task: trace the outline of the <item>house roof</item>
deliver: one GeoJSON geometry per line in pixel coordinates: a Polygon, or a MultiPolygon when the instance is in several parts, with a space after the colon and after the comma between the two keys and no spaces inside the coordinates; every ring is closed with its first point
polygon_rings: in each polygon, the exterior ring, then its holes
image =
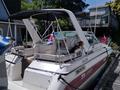
{"type": "Polygon", "coordinates": [[[93,7],[89,8],[89,10],[93,10],[97,8],[97,9],[108,8],[110,7],[107,6],[96,6],[98,7],[93,7]]]}

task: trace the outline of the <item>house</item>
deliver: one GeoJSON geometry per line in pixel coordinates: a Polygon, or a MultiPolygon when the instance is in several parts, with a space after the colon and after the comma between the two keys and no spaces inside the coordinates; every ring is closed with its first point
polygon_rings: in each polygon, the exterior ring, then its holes
{"type": "Polygon", "coordinates": [[[113,11],[112,11],[110,7],[106,6],[101,6],[97,7],[93,7],[89,9],[89,14],[86,19],[86,15],[83,19],[83,17],[79,17],[78,20],[80,24],[84,31],[85,30],[93,30],[91,31],[95,32],[96,36],[99,37],[103,35],[110,36],[114,37],[116,33],[116,32],[119,28],[119,24],[116,16],[113,11]]]}
{"type": "Polygon", "coordinates": [[[117,18],[114,13],[111,9],[110,7],[106,6],[100,6],[98,7],[91,8],[89,9],[90,13],[90,22],[92,26],[95,26],[96,24],[96,27],[107,27],[116,28],[117,30],[118,26],[118,23],[117,18]]]}
{"type": "Polygon", "coordinates": [[[99,27],[97,28],[101,27],[99,28],[104,27],[113,27],[117,29],[118,27],[118,23],[117,18],[114,13],[111,9],[110,7],[106,6],[101,6],[97,7],[93,7],[89,9],[89,16],[86,17],[89,17],[85,19],[82,17],[83,18],[79,17],[78,19],[80,23],[81,27],[86,28],[91,26],[92,27],[99,27]]]}

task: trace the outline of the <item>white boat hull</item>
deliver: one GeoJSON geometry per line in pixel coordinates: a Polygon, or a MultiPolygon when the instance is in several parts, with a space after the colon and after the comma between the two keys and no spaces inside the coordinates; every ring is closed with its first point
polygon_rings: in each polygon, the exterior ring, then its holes
{"type": "MultiPolygon", "coordinates": [[[[93,81],[103,68],[106,62],[107,61],[105,57],[107,56],[106,53],[105,53],[100,56],[95,58],[96,59],[89,61],[88,59],[86,62],[88,62],[90,63],[87,63],[83,65],[86,67],[82,67],[82,69],[79,65],[78,67],[79,67],[81,68],[79,68],[75,70],[71,73],[67,75],[68,74],[64,75],[61,75],[66,81],[67,82],[74,87],[75,87],[75,88],[72,88],[60,78],[60,74],[51,74],[49,73],[48,75],[48,72],[44,72],[43,75],[45,75],[45,74],[49,76],[50,77],[47,77],[49,82],[52,82],[48,84],[49,88],[46,90],[71,90],[69,89],[76,90],[74,89],[77,88],[81,89],[86,88],[90,85],[91,81],[93,81]],[[101,57],[101,60],[100,58],[101,57]],[[58,79],[59,78],[59,81],[58,79]],[[64,83],[61,83],[62,82],[64,83]]],[[[46,77],[42,77],[40,76],[42,72],[38,70],[39,71],[33,70],[30,69],[32,68],[28,68],[25,70],[25,74],[24,77],[22,81],[8,81],[10,82],[9,85],[9,89],[12,90],[17,90],[13,88],[15,87],[14,86],[18,87],[17,86],[17,85],[19,86],[18,89],[19,90],[19,88],[23,88],[23,90],[25,89],[26,90],[43,90],[47,89],[45,88],[44,84],[47,85],[47,83],[45,81],[46,77]],[[44,86],[44,87],[38,86],[40,85],[44,86]],[[36,79],[36,83],[35,81],[36,79]],[[16,85],[14,85],[15,83],[16,85]]],[[[77,65],[77,64],[81,64],[77,62],[81,62],[79,61],[77,61],[76,64],[71,65],[77,67],[77,65]]],[[[69,67],[64,70],[68,70],[72,68],[70,67],[69,67]]],[[[42,62],[37,62],[39,66],[39,64],[42,62]]],[[[33,62],[35,62],[34,60],[33,62]]],[[[84,64],[85,62],[84,60],[84,64]]]]}
{"type": "Polygon", "coordinates": [[[25,14],[25,12],[19,13],[18,15],[14,15],[18,17],[22,15],[24,18],[22,20],[24,23],[30,35],[33,42],[33,45],[31,49],[23,48],[18,48],[14,49],[11,52],[15,54],[16,58],[13,58],[13,54],[12,56],[13,60],[9,57],[6,58],[7,62],[7,66],[9,66],[10,71],[9,69],[8,77],[10,81],[9,82],[9,90],[69,90],[84,89],[88,87],[91,82],[100,72],[104,66],[106,62],[106,57],[110,55],[112,53],[112,49],[106,45],[104,44],[99,43],[99,42],[92,33],[88,32],[83,32],[75,16],[71,11],[64,9],[44,9],[37,12],[32,12],[27,13],[28,17],[30,13],[30,19],[26,18],[21,14],[25,14]],[[41,30],[37,30],[37,19],[41,19],[44,24],[48,19],[50,26],[45,24],[45,30],[46,29],[42,36],[38,36],[38,31],[42,31],[41,30]],[[66,18],[65,22],[66,20],[70,25],[70,29],[74,29],[75,30],[70,31],[62,29],[63,28],[60,24],[59,19],[64,21],[64,18],[60,18],[65,15],[69,17],[68,21],[66,18]],[[46,17],[42,18],[36,18],[40,15],[39,14],[43,16],[44,15],[46,17]],[[48,44],[49,38],[52,43],[48,44]],[[19,80],[21,77],[22,74],[23,79],[19,80]],[[21,57],[23,57],[22,59],[21,61],[21,57]],[[49,14],[50,18],[48,16],[49,14]],[[53,29],[52,31],[50,30],[53,29]],[[51,36],[52,33],[52,38],[51,36]],[[59,16],[60,13],[60,17],[59,16]]]}
{"type": "MultiPolygon", "coordinates": [[[[86,80],[81,84],[79,88],[82,89],[88,89],[90,85],[94,84],[93,83],[97,77],[101,72],[105,66],[106,62],[104,62],[99,68],[90,75],[90,77],[86,78],[88,80],[86,80]]],[[[89,71],[88,70],[88,72],[89,72],[89,71]]],[[[86,71],[86,73],[87,73],[87,72],[86,71]]]]}

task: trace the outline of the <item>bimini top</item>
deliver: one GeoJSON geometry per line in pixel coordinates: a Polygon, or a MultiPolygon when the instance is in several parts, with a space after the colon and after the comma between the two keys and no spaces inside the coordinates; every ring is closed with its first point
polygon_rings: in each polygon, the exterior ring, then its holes
{"type": "Polygon", "coordinates": [[[33,10],[23,11],[13,14],[8,18],[13,19],[19,20],[23,19],[31,17],[30,16],[38,18],[44,20],[53,20],[56,18],[53,16],[57,16],[57,18],[60,17],[64,17],[62,16],[67,17],[68,17],[67,13],[66,13],[63,11],[58,11],[62,9],[54,10],[56,9],[42,9],[40,10],[33,10]]]}
{"type": "MultiPolygon", "coordinates": [[[[80,40],[84,42],[84,47],[86,51],[89,49],[90,45],[88,42],[88,41],[85,36],[82,30],[82,29],[79,24],[76,17],[75,16],[72,12],[66,9],[43,9],[39,10],[35,10],[25,11],[14,14],[10,16],[10,19],[23,19],[21,20],[25,19],[24,20],[27,18],[34,17],[40,18],[42,20],[48,20],[46,21],[52,20],[50,21],[56,20],[56,16],[57,18],[61,17],[64,18],[62,17],[66,18],[65,17],[69,18],[72,24],[75,29],[75,30],[77,33],[80,39],[80,40]]],[[[28,25],[28,23],[25,24],[28,25]]]]}

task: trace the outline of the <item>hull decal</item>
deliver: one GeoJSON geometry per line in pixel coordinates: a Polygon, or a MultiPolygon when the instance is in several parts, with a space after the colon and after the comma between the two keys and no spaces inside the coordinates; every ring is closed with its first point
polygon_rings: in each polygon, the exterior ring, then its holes
{"type": "MultiPolygon", "coordinates": [[[[65,76],[75,71],[80,67],[82,67],[80,66],[79,66],[71,71],[67,73],[61,73],[49,71],[36,68],[28,66],[27,68],[39,71],[49,72],[50,73],[54,73],[58,74],[65,75],[65,76]]],[[[93,60],[94,59],[100,56],[101,55],[107,53],[105,52],[102,53],[94,57],[89,60],[88,61],[88,62],[84,63],[82,66],[86,64],[93,60]]]]}
{"type": "MultiPolygon", "coordinates": [[[[81,87],[79,86],[81,85],[94,73],[107,61],[104,59],[102,60],[89,69],[80,75],[69,83],[71,85],[77,88],[81,87]]],[[[71,87],[68,85],[67,85],[64,90],[75,90],[75,89],[71,87]]]]}

